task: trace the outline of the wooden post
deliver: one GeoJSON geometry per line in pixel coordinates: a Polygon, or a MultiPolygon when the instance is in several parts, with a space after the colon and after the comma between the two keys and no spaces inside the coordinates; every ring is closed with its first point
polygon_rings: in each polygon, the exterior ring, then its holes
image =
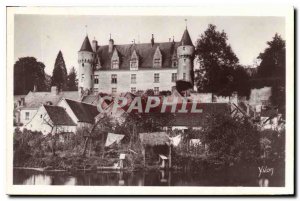
{"type": "Polygon", "coordinates": [[[169,168],[170,170],[172,166],[170,165],[172,164],[171,161],[171,144],[169,144],[169,168]]]}

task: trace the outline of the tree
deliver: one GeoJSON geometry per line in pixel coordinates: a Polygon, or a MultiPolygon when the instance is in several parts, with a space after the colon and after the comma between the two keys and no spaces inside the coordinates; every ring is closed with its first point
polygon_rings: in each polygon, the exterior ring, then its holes
{"type": "Polygon", "coordinates": [[[233,163],[237,161],[248,162],[248,163],[253,162],[259,157],[261,153],[260,142],[260,134],[257,129],[246,120],[244,121],[237,121],[229,115],[218,115],[214,116],[210,116],[207,121],[203,129],[203,142],[208,148],[208,156],[213,158],[219,160],[225,164],[233,163]]]}
{"type": "Polygon", "coordinates": [[[24,58],[19,58],[19,59],[14,65],[14,94],[27,94],[29,91],[33,91],[34,87],[35,85],[37,90],[38,91],[43,91],[47,89],[46,85],[45,74],[44,70],[45,66],[42,62],[37,61],[37,59],[33,57],[22,57],[24,58]]]}
{"type": "Polygon", "coordinates": [[[61,51],[59,51],[59,52],[56,59],[53,71],[52,77],[52,81],[51,85],[53,86],[57,86],[59,90],[66,90],[67,88],[67,71],[64,59],[61,51]]]}
{"type": "Polygon", "coordinates": [[[72,67],[68,75],[67,80],[67,90],[72,91],[77,91],[78,89],[77,74],[74,67],[72,67]]]}
{"type": "Polygon", "coordinates": [[[210,24],[204,34],[201,34],[200,39],[197,40],[196,51],[196,58],[200,65],[200,69],[196,71],[197,75],[195,79],[195,83],[199,91],[207,92],[211,92],[220,95],[229,96],[235,90],[234,85],[235,87],[237,81],[235,75],[235,70],[238,66],[239,61],[237,57],[233,51],[231,47],[227,42],[228,39],[226,34],[224,31],[220,32],[216,30],[216,26],[211,24],[210,24]]]}
{"type": "Polygon", "coordinates": [[[261,61],[260,66],[259,64],[258,69],[257,76],[263,78],[269,78],[271,77],[276,78],[285,79],[285,52],[286,54],[285,46],[285,42],[281,37],[280,35],[276,33],[272,41],[268,41],[267,43],[268,47],[264,50],[264,52],[259,54],[258,59],[262,60],[261,61]]]}
{"type": "Polygon", "coordinates": [[[271,80],[268,84],[272,87],[272,91],[271,100],[272,104],[278,107],[280,112],[285,115],[285,91],[286,93],[285,84],[285,71],[286,67],[285,63],[286,57],[285,41],[281,37],[281,36],[276,33],[272,41],[267,41],[268,47],[257,57],[262,61],[258,67],[257,78],[260,80],[271,80]]]}

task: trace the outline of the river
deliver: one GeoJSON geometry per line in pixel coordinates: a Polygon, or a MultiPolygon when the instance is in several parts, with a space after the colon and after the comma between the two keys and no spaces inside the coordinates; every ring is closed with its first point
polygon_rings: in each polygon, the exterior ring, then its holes
{"type": "Polygon", "coordinates": [[[194,172],[172,171],[159,170],[153,171],[136,171],[132,172],[120,171],[94,171],[90,172],[86,171],[72,172],[43,172],[34,170],[14,169],[13,182],[16,185],[73,185],[96,186],[284,186],[284,178],[280,172],[282,171],[266,172],[259,175],[259,168],[257,167],[245,168],[230,168],[218,170],[210,170],[194,172]]]}

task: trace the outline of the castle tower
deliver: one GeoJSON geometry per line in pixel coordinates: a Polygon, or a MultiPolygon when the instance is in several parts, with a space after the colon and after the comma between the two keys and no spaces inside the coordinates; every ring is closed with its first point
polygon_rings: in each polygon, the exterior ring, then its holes
{"type": "Polygon", "coordinates": [[[79,93],[82,95],[83,92],[87,93],[91,92],[91,90],[93,87],[93,69],[94,57],[94,53],[88,37],[89,36],[86,36],[80,49],[78,52],[78,65],[79,63],[78,70],[78,79],[79,77],[78,87],[79,93]]]}
{"type": "Polygon", "coordinates": [[[194,72],[193,68],[194,56],[195,48],[192,42],[189,34],[187,29],[186,29],[183,34],[180,44],[177,49],[178,65],[177,76],[177,80],[180,80],[190,82],[193,86],[194,72]]]}

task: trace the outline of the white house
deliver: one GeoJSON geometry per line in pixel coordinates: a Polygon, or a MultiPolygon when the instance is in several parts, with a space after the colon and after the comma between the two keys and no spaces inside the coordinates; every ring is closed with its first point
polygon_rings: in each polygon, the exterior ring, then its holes
{"type": "Polygon", "coordinates": [[[63,98],[58,102],[57,106],[63,107],[71,118],[77,125],[77,127],[88,127],[92,126],[95,122],[95,118],[99,113],[97,106],[90,104],[85,103],[73,100],[63,98]]]}
{"type": "Polygon", "coordinates": [[[46,135],[50,133],[52,134],[61,133],[66,133],[75,132],[76,130],[76,125],[74,121],[71,118],[63,107],[46,105],[42,105],[38,110],[33,117],[25,126],[26,129],[33,131],[39,131],[46,135]]]}

